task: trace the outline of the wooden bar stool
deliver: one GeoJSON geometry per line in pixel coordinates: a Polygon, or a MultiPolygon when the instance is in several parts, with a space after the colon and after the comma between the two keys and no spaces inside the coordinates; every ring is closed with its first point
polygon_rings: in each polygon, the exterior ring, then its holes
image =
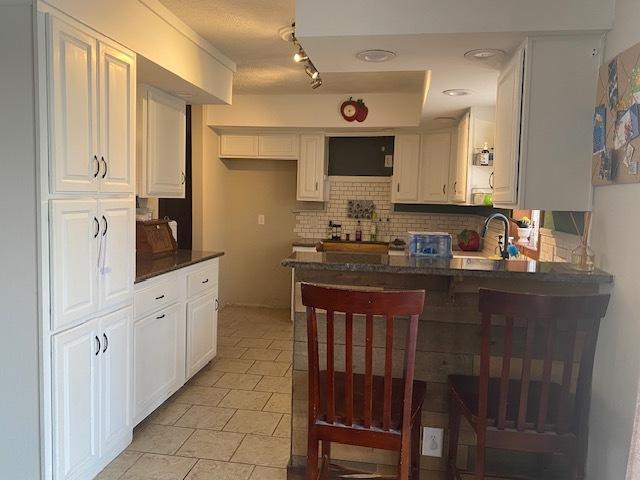
{"type": "Polygon", "coordinates": [[[421,411],[426,389],[425,382],[414,380],[418,320],[423,308],[425,291],[360,291],[322,287],[302,283],[302,302],[306,307],[307,319],[309,379],[308,445],[306,479],[315,480],[335,474],[330,472],[330,442],[398,451],[400,455],[398,479],[419,479],[421,411]],[[392,377],[392,365],[394,317],[408,317],[403,379],[392,377]],[[386,322],[384,376],[373,375],[373,316],[383,316],[386,322]],[[345,313],[344,371],[335,371],[335,312],[345,313]],[[354,373],[354,323],[364,322],[364,374],[354,373]],[[317,309],[326,310],[326,370],[320,371],[317,309]],[[322,467],[319,466],[318,445],[322,443],[322,467]],[[365,316],[362,320],[353,315],[365,316]]]}
{"type": "Polygon", "coordinates": [[[448,473],[449,479],[460,479],[463,472],[457,469],[456,462],[461,415],[467,419],[476,434],[475,480],[484,480],[486,475],[485,448],[491,448],[545,454],[563,454],[568,457],[573,479],[583,479],[588,436],[588,422],[593,364],[600,321],[605,315],[610,295],[570,296],[558,296],[523,294],[480,289],[479,309],[482,314],[480,365],[479,377],[454,375],[449,377],[451,398],[448,473]],[[500,376],[492,377],[490,370],[491,356],[500,368],[500,376]],[[531,364],[542,359],[540,378],[534,376],[531,364]],[[524,335],[523,346],[514,341],[521,331],[524,335]],[[522,350],[522,356],[514,356],[514,350],[522,350]],[[502,340],[496,338],[502,328],[502,340]],[[495,345],[495,352],[490,352],[490,345],[495,345]],[[522,367],[518,369],[516,363],[521,361],[522,367]]]}

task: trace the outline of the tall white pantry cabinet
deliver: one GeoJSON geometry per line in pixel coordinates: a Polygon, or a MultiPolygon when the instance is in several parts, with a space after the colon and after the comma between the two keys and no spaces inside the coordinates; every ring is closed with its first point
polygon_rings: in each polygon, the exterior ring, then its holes
{"type": "Polygon", "coordinates": [[[42,261],[43,275],[43,359],[45,479],[91,479],[131,442],[132,436],[132,351],[133,291],[135,276],[135,144],[136,58],[134,53],[56,11],[38,7],[38,85],[41,140],[42,261]]]}

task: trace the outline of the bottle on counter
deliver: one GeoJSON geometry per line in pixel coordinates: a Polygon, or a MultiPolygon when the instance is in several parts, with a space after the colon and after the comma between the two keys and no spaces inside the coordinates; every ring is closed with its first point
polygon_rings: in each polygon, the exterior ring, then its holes
{"type": "Polygon", "coordinates": [[[359,221],[358,219],[357,228],[355,232],[355,241],[362,241],[362,231],[360,219],[359,221]]]}

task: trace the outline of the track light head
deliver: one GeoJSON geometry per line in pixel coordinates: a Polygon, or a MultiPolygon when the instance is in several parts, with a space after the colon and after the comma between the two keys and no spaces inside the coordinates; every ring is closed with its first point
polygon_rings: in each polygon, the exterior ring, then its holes
{"type": "Polygon", "coordinates": [[[312,80],[316,80],[319,76],[319,72],[314,68],[316,67],[308,66],[305,68],[305,72],[312,80]]]}
{"type": "Polygon", "coordinates": [[[311,87],[312,89],[316,89],[322,85],[322,80],[320,77],[316,77],[311,83],[311,87]]]}
{"type": "Polygon", "coordinates": [[[293,59],[296,63],[305,62],[309,60],[308,56],[305,53],[302,49],[301,49],[293,55],[293,59]]]}

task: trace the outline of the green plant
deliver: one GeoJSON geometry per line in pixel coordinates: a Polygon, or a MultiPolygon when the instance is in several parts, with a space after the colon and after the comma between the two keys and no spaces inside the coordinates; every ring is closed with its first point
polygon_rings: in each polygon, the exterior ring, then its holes
{"type": "Polygon", "coordinates": [[[521,219],[516,221],[518,227],[523,228],[529,228],[531,225],[531,221],[529,217],[525,216],[524,215],[521,219]]]}

